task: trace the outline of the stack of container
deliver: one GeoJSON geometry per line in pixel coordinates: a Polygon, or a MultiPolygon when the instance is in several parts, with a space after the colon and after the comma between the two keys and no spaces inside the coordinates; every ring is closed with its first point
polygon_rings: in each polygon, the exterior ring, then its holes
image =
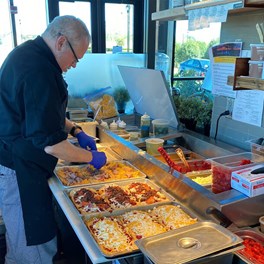
{"type": "Polygon", "coordinates": [[[263,69],[264,59],[264,44],[252,44],[250,45],[251,49],[251,60],[249,60],[249,76],[251,77],[264,79],[264,73],[263,69]]]}

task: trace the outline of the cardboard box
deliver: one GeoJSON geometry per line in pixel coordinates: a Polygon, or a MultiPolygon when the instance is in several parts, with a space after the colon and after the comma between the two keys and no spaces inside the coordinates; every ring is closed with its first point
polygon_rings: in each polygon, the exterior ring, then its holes
{"type": "Polygon", "coordinates": [[[264,167],[264,164],[260,164],[255,166],[254,166],[235,171],[232,172],[231,179],[231,187],[241,192],[250,197],[258,196],[259,195],[264,194],[264,173],[258,174],[251,174],[251,170],[252,171],[259,168],[264,167]]]}

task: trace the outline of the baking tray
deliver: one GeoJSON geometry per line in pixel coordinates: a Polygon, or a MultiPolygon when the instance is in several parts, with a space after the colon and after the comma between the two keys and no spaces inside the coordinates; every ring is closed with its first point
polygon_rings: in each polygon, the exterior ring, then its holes
{"type": "MultiPolygon", "coordinates": [[[[132,183],[141,183],[146,184],[152,188],[154,190],[159,192],[164,198],[163,200],[157,201],[149,201],[148,203],[142,202],[141,204],[133,205],[124,205],[120,208],[115,208],[113,204],[106,202],[110,207],[108,208],[103,208],[102,211],[86,212],[85,213],[82,209],[78,209],[74,202],[72,200],[70,196],[73,193],[83,188],[90,189],[96,191],[100,190],[102,188],[113,184],[113,183],[106,183],[94,185],[88,185],[76,188],[72,188],[64,190],[64,192],[67,198],[66,198],[74,207],[80,215],[84,215],[88,214],[88,215],[101,213],[104,212],[109,212],[111,213],[118,210],[122,210],[126,207],[129,207],[133,209],[138,207],[143,208],[144,206],[148,206],[151,204],[160,205],[168,202],[175,201],[175,198],[169,194],[163,189],[152,181],[148,179],[144,178],[145,179],[137,179],[125,180],[117,182],[114,183],[114,185],[121,186],[119,187],[124,187],[132,183]]],[[[96,207],[94,205],[93,210],[96,210],[96,207]]]]}
{"type": "MultiPolygon", "coordinates": [[[[92,175],[92,174],[88,172],[82,182],[78,182],[72,183],[67,185],[67,180],[63,181],[59,175],[58,175],[60,170],[69,170],[69,171],[82,169],[86,172],[85,168],[86,168],[90,165],[84,164],[86,165],[81,164],[83,165],[65,166],[59,166],[55,168],[54,173],[61,183],[65,188],[69,188],[81,186],[86,185],[90,185],[108,182],[106,183],[115,182],[122,180],[132,179],[132,177],[130,178],[124,176],[124,175],[117,179],[104,179],[100,178],[103,177],[104,173],[104,167],[103,167],[99,170],[95,170],[96,174],[97,175],[92,175]]],[[[137,174],[133,179],[140,178],[146,178],[146,174],[145,174],[139,170],[137,168],[127,161],[123,160],[114,160],[109,162],[123,165],[122,164],[129,167],[137,174]]],[[[76,176],[76,174],[72,173],[73,176],[76,176]]]]}
{"type": "MultiPolygon", "coordinates": [[[[107,212],[103,213],[99,213],[94,215],[86,215],[81,217],[87,228],[89,235],[97,246],[100,251],[104,257],[109,258],[114,258],[132,254],[140,251],[137,247],[135,249],[131,250],[128,249],[121,252],[116,252],[114,253],[108,252],[101,248],[100,244],[99,243],[94,236],[92,231],[90,227],[86,225],[87,221],[93,221],[96,219],[110,218],[114,220],[115,221],[124,214],[128,212],[138,211],[138,210],[149,213],[155,208],[165,205],[172,205],[180,207],[184,212],[192,218],[196,218],[198,222],[201,219],[196,215],[188,210],[187,208],[176,202],[168,202],[158,206],[157,205],[141,206],[135,209],[126,208],[123,210],[115,211],[112,213],[107,212]]],[[[183,227],[176,229],[182,229],[183,227]]]]}
{"type": "MultiPolygon", "coordinates": [[[[248,229],[243,229],[235,231],[233,232],[237,235],[243,239],[250,238],[248,239],[252,239],[257,242],[264,246],[264,234],[259,231],[256,230],[251,228],[246,228],[248,229]]],[[[256,261],[251,259],[245,255],[240,251],[236,251],[235,254],[245,262],[249,264],[260,264],[264,262],[256,262],[256,261]]]]}
{"type": "Polygon", "coordinates": [[[209,221],[202,221],[189,226],[184,227],[161,234],[138,240],[135,242],[142,252],[147,257],[156,264],[167,264],[184,263],[192,261],[208,255],[232,248],[235,252],[235,247],[240,246],[243,240],[238,236],[221,226],[209,221]]]}

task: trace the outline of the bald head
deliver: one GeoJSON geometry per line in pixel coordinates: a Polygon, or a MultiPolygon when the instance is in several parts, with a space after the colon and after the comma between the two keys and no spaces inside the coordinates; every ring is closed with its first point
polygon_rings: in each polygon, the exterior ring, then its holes
{"type": "Polygon", "coordinates": [[[59,16],[54,19],[48,26],[41,36],[53,53],[56,59],[62,70],[65,72],[72,67],[75,67],[79,60],[83,57],[87,50],[90,43],[90,34],[86,26],[82,20],[73,16],[67,15],[65,16],[59,16]]]}
{"type": "Polygon", "coordinates": [[[89,44],[90,42],[90,34],[86,26],[83,21],[78,18],[68,15],[64,15],[66,16],[61,16],[55,17],[53,21],[48,25],[47,29],[43,32],[42,37],[45,38],[56,38],[60,35],[64,35],[74,44],[81,41],[86,38],[89,44]]]}

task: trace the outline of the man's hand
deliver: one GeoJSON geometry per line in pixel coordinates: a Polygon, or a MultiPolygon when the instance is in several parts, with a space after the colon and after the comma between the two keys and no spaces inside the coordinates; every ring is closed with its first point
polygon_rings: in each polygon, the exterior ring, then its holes
{"type": "Polygon", "coordinates": [[[97,169],[99,169],[105,165],[107,160],[106,156],[104,152],[100,152],[93,150],[91,152],[93,157],[91,161],[87,163],[92,165],[97,169]]]}
{"type": "Polygon", "coordinates": [[[78,139],[79,144],[82,148],[87,149],[88,146],[89,150],[97,150],[96,143],[94,139],[86,134],[86,133],[82,131],[80,132],[76,135],[77,141],[78,139]]]}

